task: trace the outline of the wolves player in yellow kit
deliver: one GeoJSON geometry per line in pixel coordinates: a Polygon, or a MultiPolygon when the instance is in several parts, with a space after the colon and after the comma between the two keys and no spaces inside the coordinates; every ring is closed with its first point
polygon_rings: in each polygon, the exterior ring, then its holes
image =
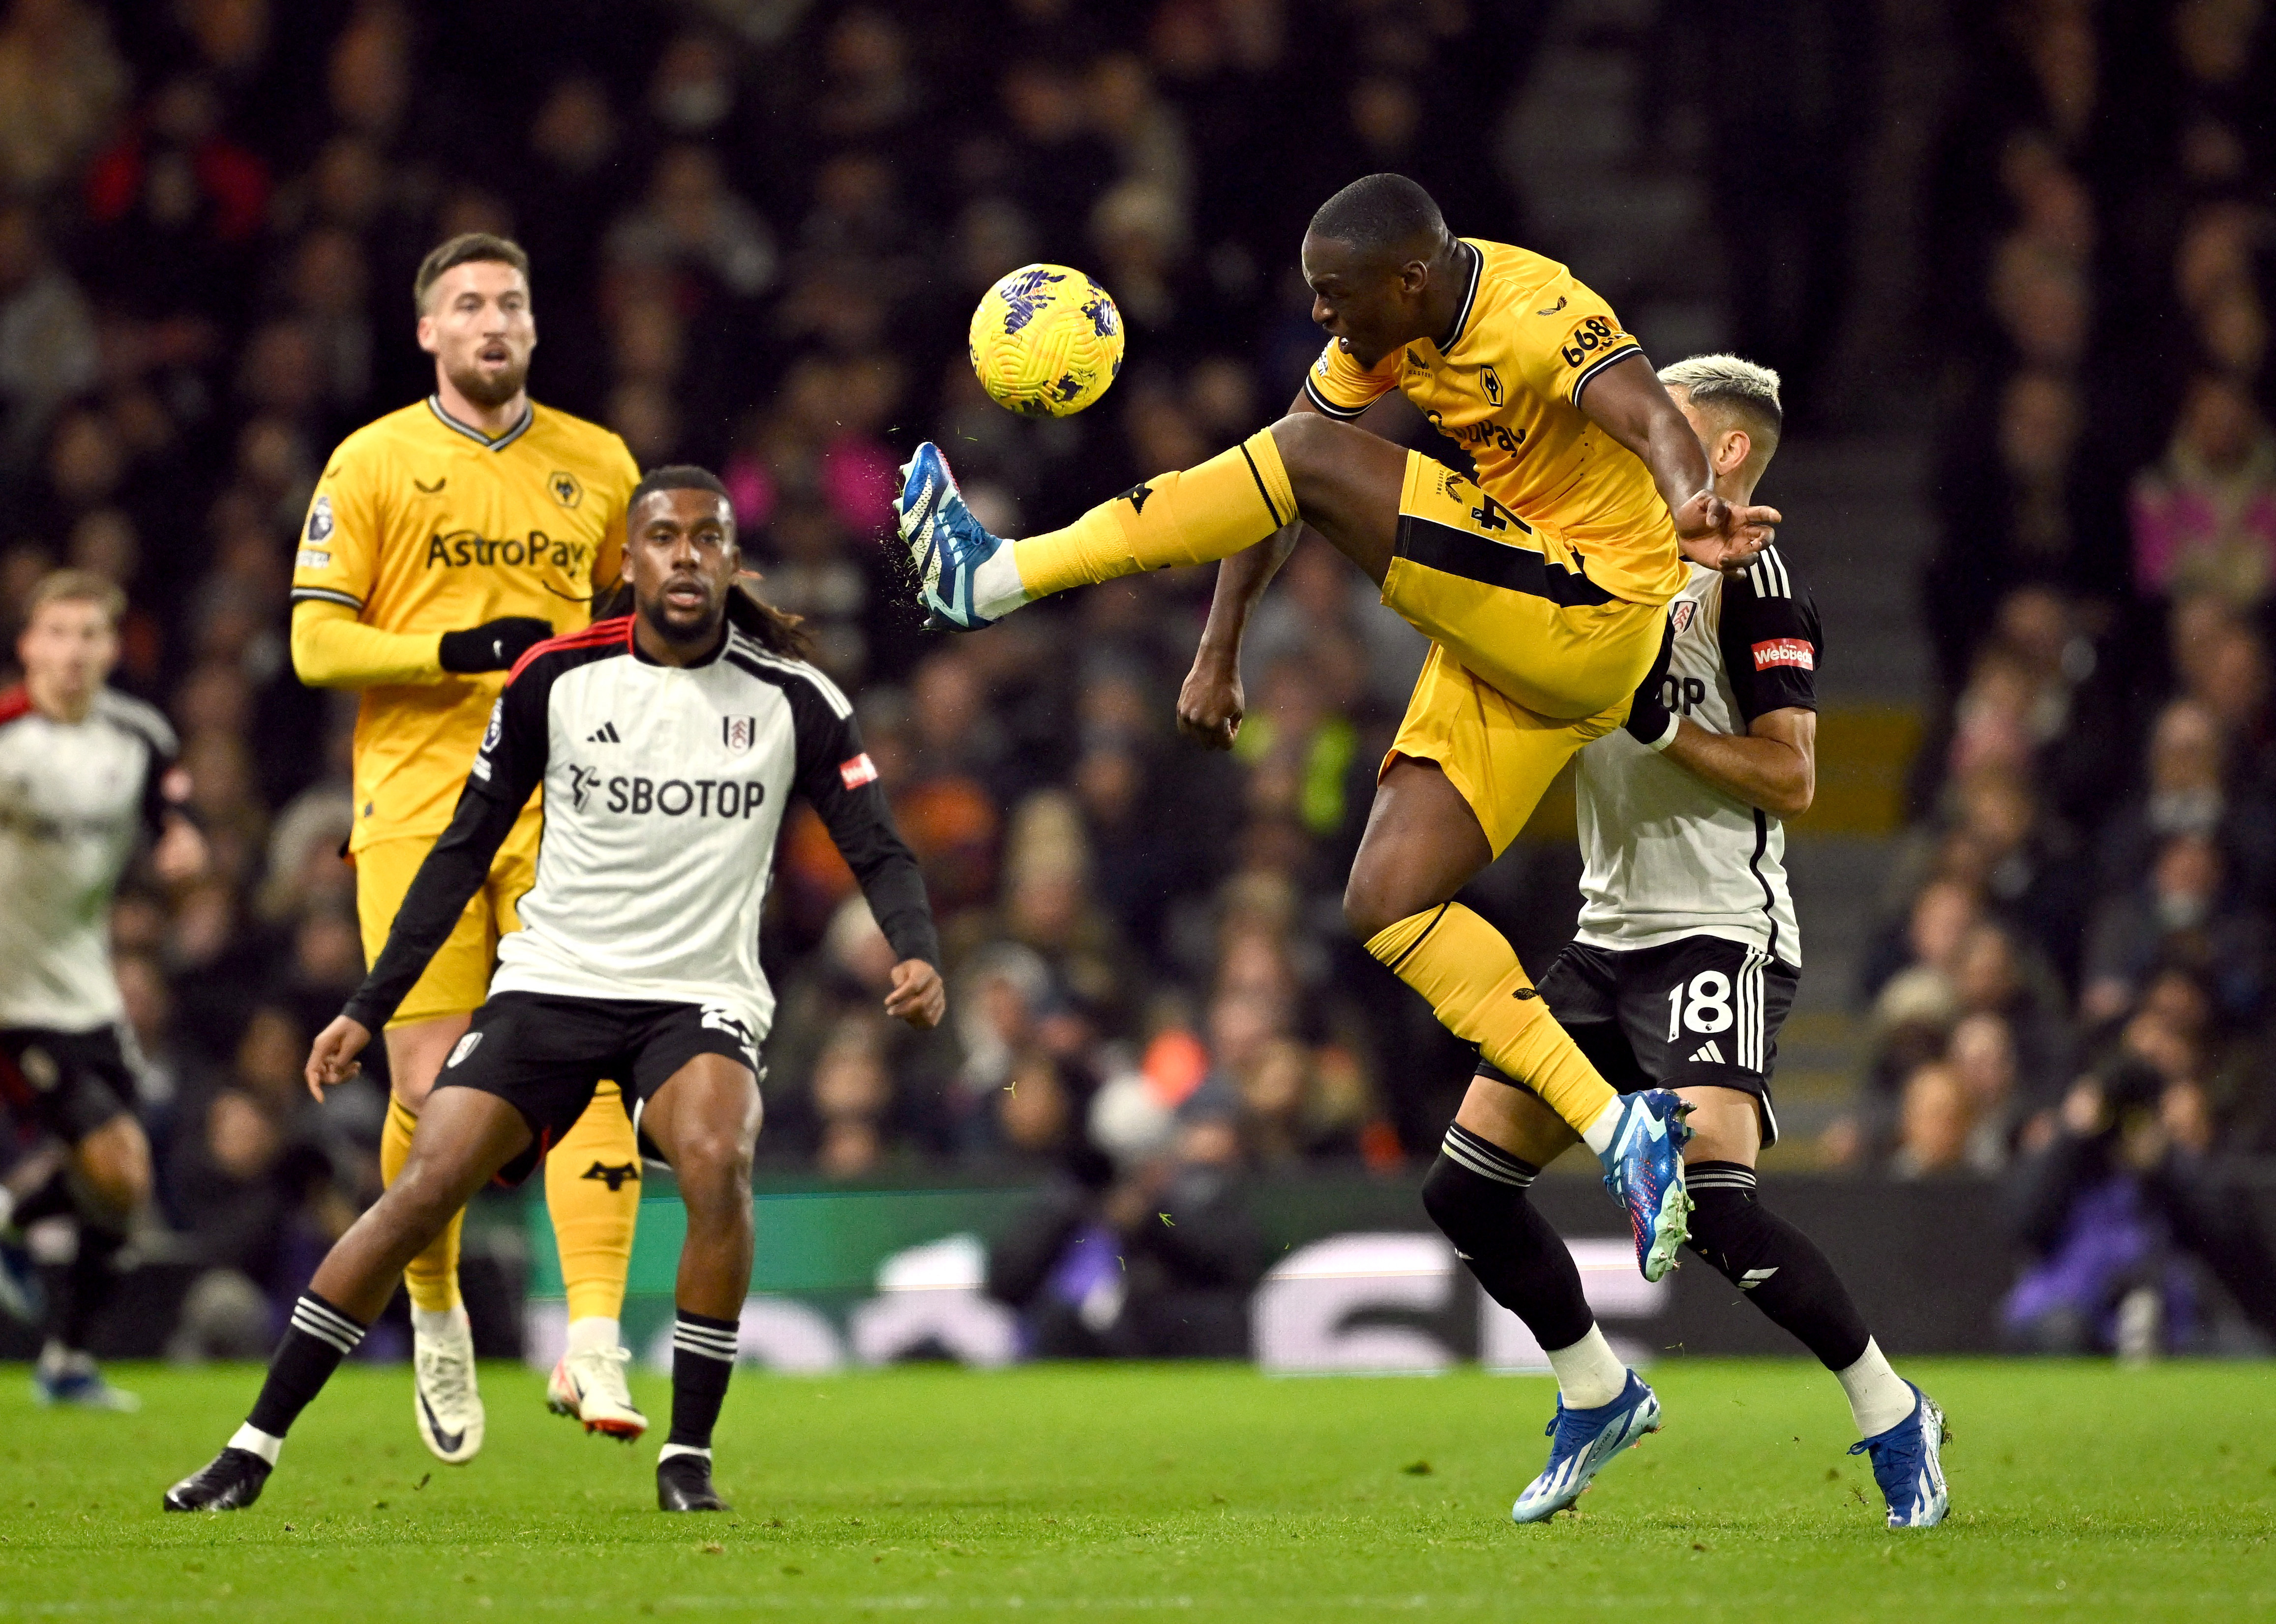
{"type": "Polygon", "coordinates": [[[1347,186],[1316,214],[1302,247],[1304,270],[1331,343],[1287,417],[1200,467],[1152,479],[1059,530],[1009,543],[973,521],[937,447],[920,446],[899,497],[900,519],[937,621],[971,630],[1048,593],[1152,568],[1230,558],[1205,641],[1200,705],[1228,741],[1238,717],[1231,663],[1240,622],[1301,523],[1316,528],[1382,587],[1385,601],[1437,641],[1388,760],[1346,895],[1347,919],[1374,956],[1430,1000],[1444,1022],[1550,1104],[1597,1150],[1635,1233],[1640,1267],[1660,1279],[1686,1236],[1680,1101],[1663,1091],[1618,1097],[1544,1008],[1506,939],[1453,896],[1515,835],[1558,770],[1582,745],[1622,724],[1635,688],[1662,651],[1665,603],[1686,581],[1685,558],[1726,569],[1758,553],[1776,513],[1724,503],[1696,436],[1609,307],[1560,264],[1514,247],[1454,239],[1427,193],[1403,177],[1377,174],[1347,186]],[[1343,422],[1398,388],[1472,454],[1475,479],[1343,422]]]}
{"type": "MultiPolygon", "coordinates": [[[[438,246],[421,264],[413,286],[419,344],[436,359],[436,392],[357,430],[334,452],[311,504],[293,573],[292,656],[304,682],[362,690],[354,743],[353,856],[367,960],[376,960],[414,873],[445,826],[509,670],[536,642],[588,624],[591,599],[621,574],[625,506],[639,471],[614,433],[530,401],[525,383],[535,336],[526,255],[513,242],[472,233],[438,246]]],[[[548,1393],[552,1408],[618,1437],[634,1438],[646,1427],[626,1389],[618,1322],[640,1195],[639,1153],[614,1084],[608,1083],[547,1160],[546,1189],[567,1283],[572,1339],[548,1393]]],[[[451,936],[386,1027],[393,1093],[382,1145],[383,1173],[391,1183],[408,1153],[413,1123],[443,1064],[483,1000],[499,935],[517,929],[515,902],[533,884],[540,815],[533,799],[451,936]]],[[[414,1323],[414,1413],[422,1439],[441,1460],[462,1463],[480,1450],[485,1426],[458,1278],[459,1219],[406,1271],[414,1323]]]]}

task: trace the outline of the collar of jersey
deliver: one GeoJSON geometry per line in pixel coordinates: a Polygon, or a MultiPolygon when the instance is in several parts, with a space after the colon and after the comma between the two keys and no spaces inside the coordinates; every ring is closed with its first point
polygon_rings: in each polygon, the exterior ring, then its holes
{"type": "Polygon", "coordinates": [[[451,416],[442,406],[438,395],[429,395],[427,404],[434,416],[444,425],[493,452],[501,451],[525,434],[534,422],[534,404],[525,401],[525,414],[515,425],[501,436],[494,439],[479,429],[451,416]]]}
{"type": "Polygon", "coordinates": [[[1464,239],[1458,239],[1459,246],[1468,249],[1471,258],[1470,270],[1465,293],[1450,330],[1445,337],[1435,341],[1437,349],[1443,357],[1457,345],[1465,333],[1476,300],[1482,275],[1483,254],[1477,245],[1464,239]]]}
{"type": "Polygon", "coordinates": [[[627,647],[635,663],[658,669],[700,670],[716,663],[725,655],[734,641],[733,627],[723,621],[719,641],[703,659],[686,666],[668,667],[646,654],[640,647],[632,624],[628,622],[626,635],[627,647]]]}

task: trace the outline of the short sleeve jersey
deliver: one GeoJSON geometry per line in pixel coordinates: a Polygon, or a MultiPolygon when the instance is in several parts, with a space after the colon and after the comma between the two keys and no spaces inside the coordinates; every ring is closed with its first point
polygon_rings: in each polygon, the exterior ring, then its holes
{"type": "Polygon", "coordinates": [[[1441,340],[1415,340],[1365,369],[1338,339],[1331,341],[1304,382],[1309,404],[1325,414],[1349,421],[1393,389],[1404,393],[1439,431],[1471,454],[1482,489],[1529,523],[1567,538],[1593,581],[1621,599],[1650,604],[1665,603],[1682,588],[1688,574],[1665,504],[1644,464],[1583,414],[1579,404],[1589,383],[1608,366],[1643,353],[1607,303],[1559,262],[1511,245],[1462,239],[1474,254],[1469,281],[1453,327],[1441,340]]]}
{"type": "MultiPolygon", "coordinates": [[[[367,424],[336,449],[315,490],[298,546],[292,598],[353,608],[362,623],[393,633],[445,633],[512,615],[542,618],[559,634],[588,624],[591,599],[621,573],[625,508],[640,474],[617,435],[566,414],[534,405],[520,424],[494,440],[447,415],[433,397],[367,424]]],[[[505,672],[446,676],[438,681],[364,689],[354,738],[354,849],[383,838],[437,835],[447,825],[505,672]]]]}
{"type": "MultiPolygon", "coordinates": [[[[1617,950],[1642,949],[1701,934],[1740,943],[1799,968],[1801,954],[1798,923],[1783,863],[1784,833],[1780,819],[1719,790],[1618,729],[1589,745],[1579,756],[1578,814],[1584,866],[1578,940],[1585,945],[1617,950]]],[[[1816,677],[1825,641],[1814,599],[1794,578],[1781,551],[1773,545],[1745,570],[1728,578],[1699,565],[1667,608],[1673,639],[1663,696],[1672,712],[1716,733],[1744,735],[1758,717],[1783,709],[1817,710],[1816,677]]]]}

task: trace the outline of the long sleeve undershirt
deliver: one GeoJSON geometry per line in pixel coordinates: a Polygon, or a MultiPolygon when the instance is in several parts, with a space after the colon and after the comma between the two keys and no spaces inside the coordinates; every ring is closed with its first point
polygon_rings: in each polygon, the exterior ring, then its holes
{"type": "Polygon", "coordinates": [[[439,660],[440,632],[401,633],[385,631],[361,624],[355,611],[342,603],[305,600],[293,607],[290,648],[296,673],[304,683],[314,687],[353,688],[439,681],[445,676],[439,660]]]}

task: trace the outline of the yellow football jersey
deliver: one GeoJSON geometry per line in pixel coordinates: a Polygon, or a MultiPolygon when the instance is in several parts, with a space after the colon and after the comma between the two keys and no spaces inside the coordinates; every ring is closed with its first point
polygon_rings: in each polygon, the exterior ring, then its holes
{"type": "Polygon", "coordinates": [[[1583,388],[1603,368],[1643,352],[1606,303],[1558,262],[1512,245],[1463,239],[1475,252],[1469,280],[1453,329],[1443,342],[1420,339],[1391,353],[1373,369],[1362,368],[1339,340],[1331,340],[1305,381],[1306,397],[1323,414],[1349,421],[1384,394],[1397,388],[1443,433],[1472,454],[1481,488],[1521,518],[1563,536],[1584,562],[1589,579],[1625,600],[1657,605],[1685,587],[1690,575],[1665,502],[1643,463],[1586,416],[1576,403],[1583,388]]]}
{"type": "MultiPolygon", "coordinates": [[[[558,634],[588,624],[590,599],[621,574],[626,506],[640,472],[618,436],[573,416],[535,405],[520,425],[494,440],[447,415],[434,397],[378,419],[348,436],[333,454],[311,503],[297,554],[292,599],[349,605],[366,626],[397,633],[450,632],[513,615],[547,619],[558,634]]],[[[489,672],[363,689],[354,737],[354,848],[387,837],[438,835],[447,825],[506,672],[489,672]]]]}

